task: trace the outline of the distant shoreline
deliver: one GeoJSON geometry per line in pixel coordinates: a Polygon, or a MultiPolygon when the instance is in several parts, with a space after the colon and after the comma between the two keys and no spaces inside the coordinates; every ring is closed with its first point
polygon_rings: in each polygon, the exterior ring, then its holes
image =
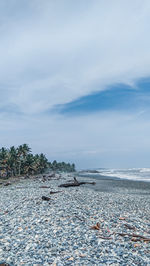
{"type": "Polygon", "coordinates": [[[93,174],[89,175],[78,173],[78,178],[83,179],[83,178],[87,178],[91,180],[96,180],[96,185],[94,186],[89,186],[90,188],[96,190],[94,191],[109,192],[113,192],[117,193],[118,188],[119,189],[126,190],[122,192],[130,193],[141,194],[150,193],[150,183],[149,181],[133,180],[120,178],[114,177],[102,176],[95,174],[95,175],[93,174]]]}
{"type": "Polygon", "coordinates": [[[83,170],[78,172],[81,176],[92,177],[92,178],[108,180],[110,179],[113,180],[124,180],[133,181],[150,182],[150,168],[129,168],[123,169],[105,168],[98,168],[100,169],[88,170],[83,170]]]}

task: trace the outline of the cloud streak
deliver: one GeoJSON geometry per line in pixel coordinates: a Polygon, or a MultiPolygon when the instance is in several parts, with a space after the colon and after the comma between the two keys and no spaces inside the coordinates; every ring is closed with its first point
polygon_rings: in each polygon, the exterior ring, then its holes
{"type": "MultiPolygon", "coordinates": [[[[0,116],[1,126],[0,131],[1,145],[11,145],[15,143],[27,142],[33,146],[35,152],[44,149],[51,159],[54,155],[59,159],[66,159],[75,160],[81,166],[89,165],[89,159],[92,165],[98,165],[98,158],[105,165],[116,163],[121,153],[128,154],[133,147],[133,154],[137,153],[136,146],[144,152],[146,158],[149,145],[148,137],[144,130],[149,131],[148,121],[144,109],[129,113],[124,110],[122,114],[113,110],[103,113],[87,114],[83,116],[69,117],[52,113],[55,106],[67,104],[92,94],[104,91],[115,84],[121,83],[130,86],[131,90],[135,90],[137,80],[150,76],[150,55],[149,51],[150,43],[149,31],[150,17],[150,2],[146,0],[123,1],[115,0],[111,2],[106,0],[98,1],[83,0],[74,2],[69,0],[53,1],[30,0],[25,1],[13,0],[9,2],[2,0],[0,4],[0,80],[0,116]],[[145,139],[144,144],[136,130],[140,131],[145,139]],[[135,128],[129,121],[129,117],[133,117],[135,128]],[[125,133],[125,142],[123,136],[125,133]]],[[[129,164],[128,156],[123,156],[120,165],[125,161],[129,164]]],[[[135,163],[136,159],[131,161],[135,163]]]]}
{"type": "MultiPolygon", "coordinates": [[[[138,78],[150,75],[150,57],[149,53],[150,39],[147,33],[150,20],[149,16],[150,8],[149,1],[127,1],[123,3],[119,1],[113,1],[113,4],[107,1],[83,1],[75,5],[67,0],[62,2],[58,1],[54,2],[45,0],[47,1],[24,1],[21,6],[18,1],[12,1],[12,4],[7,8],[2,6],[1,12],[5,12],[7,17],[3,17],[1,28],[1,35],[0,54],[1,58],[0,69],[0,79],[1,89],[5,89],[4,97],[8,103],[16,104],[24,112],[37,113],[45,110],[57,104],[63,104],[96,91],[104,90],[108,85],[119,82],[126,83],[133,83],[138,78]],[[26,106],[29,102],[30,107],[26,111],[26,106]],[[14,15],[10,16],[11,10],[15,12],[14,15]]],[[[1,98],[1,104],[5,101],[1,98]]]]}

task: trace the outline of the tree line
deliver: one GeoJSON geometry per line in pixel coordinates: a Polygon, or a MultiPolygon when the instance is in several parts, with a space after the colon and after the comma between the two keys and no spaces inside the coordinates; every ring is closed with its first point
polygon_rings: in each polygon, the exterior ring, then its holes
{"type": "Polygon", "coordinates": [[[13,176],[28,175],[35,174],[39,174],[43,173],[47,170],[70,172],[75,171],[75,165],[73,164],[62,162],[57,162],[55,159],[53,162],[49,162],[45,155],[42,153],[33,155],[31,152],[31,148],[26,144],[22,144],[24,145],[20,145],[16,148],[13,146],[8,149],[3,147],[0,150],[0,176],[4,176],[6,177],[13,176]]]}

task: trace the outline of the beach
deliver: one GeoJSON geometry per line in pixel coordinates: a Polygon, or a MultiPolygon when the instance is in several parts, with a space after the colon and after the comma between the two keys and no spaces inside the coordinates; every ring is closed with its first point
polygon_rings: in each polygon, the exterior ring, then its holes
{"type": "Polygon", "coordinates": [[[90,184],[74,187],[63,188],[58,186],[73,179],[74,174],[61,174],[61,178],[57,179],[43,180],[43,178],[26,179],[15,182],[7,186],[1,185],[0,190],[0,260],[11,265],[25,265],[29,266],[36,265],[93,265],[150,265],[150,183],[146,182],[136,181],[107,179],[103,178],[100,180],[97,178],[75,175],[79,181],[96,181],[96,185],[90,185],[90,184]],[[43,196],[50,198],[49,200],[42,200],[43,196]],[[60,192],[53,194],[51,192],[60,192]]]}

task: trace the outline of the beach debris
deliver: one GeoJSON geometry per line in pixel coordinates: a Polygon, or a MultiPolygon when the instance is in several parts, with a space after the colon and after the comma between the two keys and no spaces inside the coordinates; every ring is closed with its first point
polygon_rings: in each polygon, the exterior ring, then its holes
{"type": "Polygon", "coordinates": [[[124,225],[127,229],[134,230],[135,232],[136,228],[135,227],[128,224],[124,224],[124,225]]]}
{"type": "Polygon", "coordinates": [[[8,186],[12,184],[9,182],[8,182],[4,184],[4,186],[8,186]]]}
{"type": "Polygon", "coordinates": [[[136,237],[132,237],[131,240],[132,241],[134,242],[141,241],[140,239],[136,237]]]}
{"type": "Polygon", "coordinates": [[[40,186],[40,188],[50,188],[50,186],[40,186]]]}
{"type": "Polygon", "coordinates": [[[61,177],[62,176],[56,173],[48,173],[50,174],[46,174],[42,176],[42,181],[44,182],[50,180],[59,180],[61,177]]]}
{"type": "Polygon", "coordinates": [[[85,218],[82,218],[76,215],[74,216],[77,218],[81,221],[85,221],[85,218]]]}
{"type": "Polygon", "coordinates": [[[50,198],[45,196],[42,196],[42,200],[46,201],[50,201],[50,198]]]}
{"type": "Polygon", "coordinates": [[[112,238],[113,237],[100,235],[97,237],[105,240],[111,240],[112,238]]]}
{"type": "Polygon", "coordinates": [[[136,247],[140,247],[140,244],[136,243],[137,244],[134,244],[135,249],[136,247]]]}
{"type": "Polygon", "coordinates": [[[93,182],[79,182],[74,176],[74,182],[72,183],[67,183],[59,185],[59,187],[71,187],[78,186],[82,185],[87,184],[95,185],[97,183],[93,182]]]}
{"type": "Polygon", "coordinates": [[[150,242],[150,238],[148,237],[142,236],[144,235],[135,234],[121,233],[117,233],[121,236],[127,236],[131,237],[131,241],[137,242],[138,241],[150,242]]]}
{"type": "Polygon", "coordinates": [[[98,222],[97,221],[96,225],[90,227],[92,228],[89,229],[96,230],[100,230],[100,223],[98,222]]]}
{"type": "Polygon", "coordinates": [[[50,191],[50,194],[54,194],[59,193],[64,191],[50,191]]]}

